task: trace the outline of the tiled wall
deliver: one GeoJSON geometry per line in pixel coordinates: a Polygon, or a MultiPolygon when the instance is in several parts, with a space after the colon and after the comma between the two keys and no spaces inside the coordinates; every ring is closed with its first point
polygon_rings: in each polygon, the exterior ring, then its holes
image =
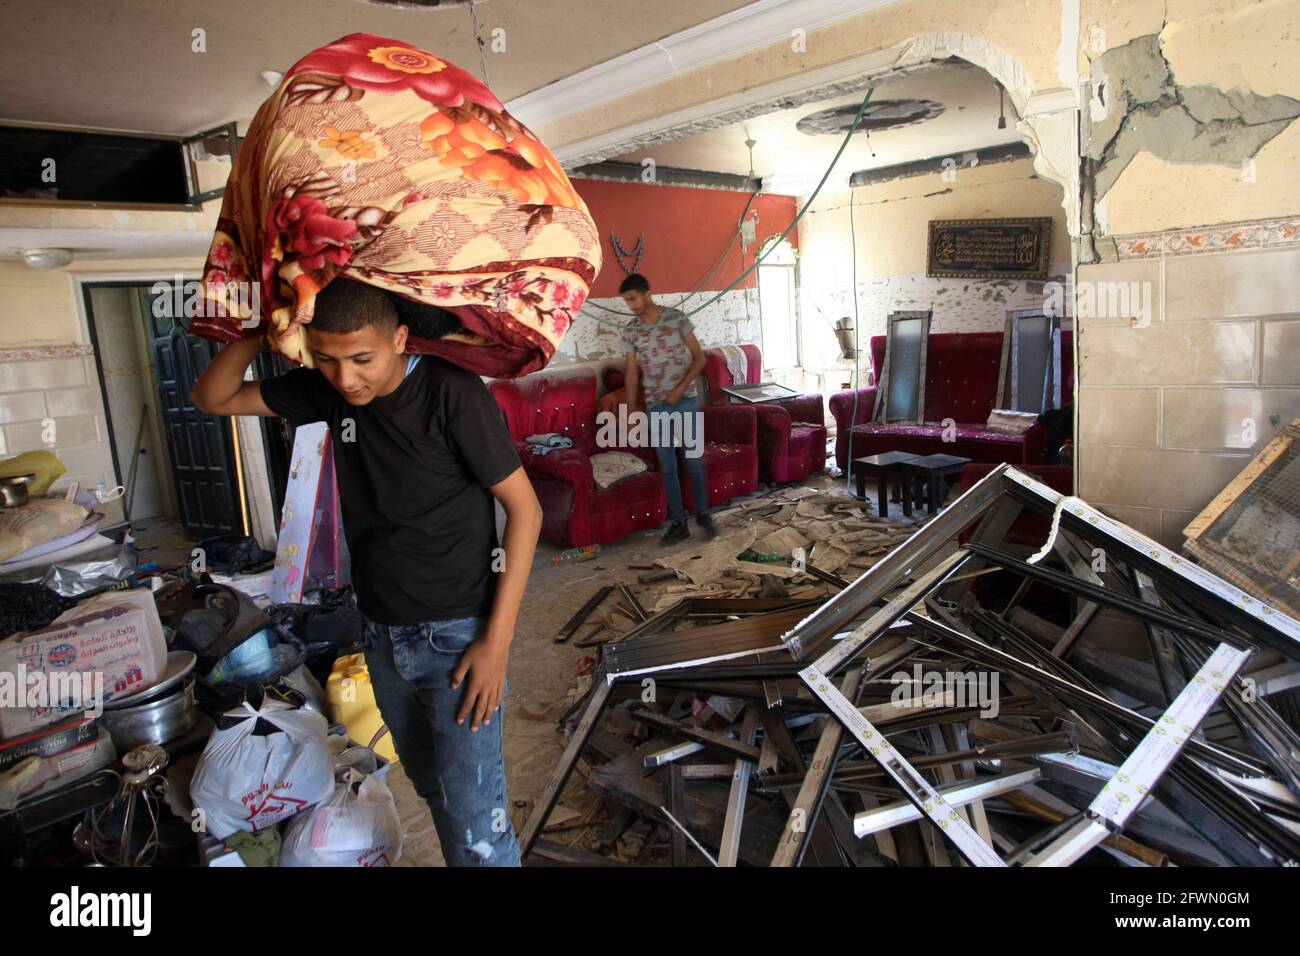
{"type": "MultiPolygon", "coordinates": [[[[109,438],[91,346],[69,345],[0,349],[0,457],[10,457],[30,450],[51,449],[64,463],[68,471],[55,485],[60,488],[75,480],[92,492],[101,479],[110,487],[115,484],[109,438]],[[50,434],[45,425],[53,422],[52,443],[44,441],[50,434]]],[[[120,501],[106,505],[110,519],[119,518],[120,501]]]]}
{"type": "MultiPolygon", "coordinates": [[[[101,479],[110,488],[116,484],[106,422],[94,357],[90,345],[67,345],[0,349],[0,458],[7,458],[28,451],[47,449],[54,451],[68,470],[53,486],[56,490],[76,481],[92,492],[101,479]],[[53,444],[45,443],[47,419],[54,421],[53,444]]],[[[274,550],[276,535],[261,428],[256,418],[240,418],[238,432],[244,459],[245,484],[251,519],[250,533],[265,547],[274,550]]],[[[108,524],[123,520],[121,499],[103,505],[108,524]]]]}
{"type": "Polygon", "coordinates": [[[1075,319],[1079,330],[1078,455],[1080,496],[1164,544],[1180,548],[1183,527],[1291,420],[1300,416],[1300,222],[1284,220],[1118,239],[1119,261],[1079,266],[1079,290],[1087,283],[1124,283],[1131,292],[1150,292],[1151,311],[1145,316],[1108,309],[1075,319]]]}

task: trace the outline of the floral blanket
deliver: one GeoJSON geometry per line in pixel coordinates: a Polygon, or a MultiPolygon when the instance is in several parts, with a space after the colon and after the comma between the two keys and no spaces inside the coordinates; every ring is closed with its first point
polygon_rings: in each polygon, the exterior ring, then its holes
{"type": "Polygon", "coordinates": [[[265,333],[272,346],[297,362],[311,365],[303,328],[312,318],[315,295],[339,274],[401,294],[404,320],[425,306],[444,323],[424,338],[420,322],[411,323],[410,350],[438,355],[480,375],[512,377],[545,367],[578,311],[602,263],[596,224],[551,152],[471,74],[408,43],[367,34],[352,34],[309,54],[293,66],[253,119],[232,170],[203,277],[204,308],[189,330],[206,338],[228,341],[265,333]]]}

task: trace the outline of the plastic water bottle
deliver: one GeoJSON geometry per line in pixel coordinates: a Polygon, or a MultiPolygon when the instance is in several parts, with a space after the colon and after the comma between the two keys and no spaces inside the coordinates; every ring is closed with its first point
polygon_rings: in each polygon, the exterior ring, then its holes
{"type": "Polygon", "coordinates": [[[585,561],[595,558],[600,552],[600,547],[597,543],[583,547],[573,549],[560,553],[552,558],[552,563],[557,565],[565,563],[585,561]]]}

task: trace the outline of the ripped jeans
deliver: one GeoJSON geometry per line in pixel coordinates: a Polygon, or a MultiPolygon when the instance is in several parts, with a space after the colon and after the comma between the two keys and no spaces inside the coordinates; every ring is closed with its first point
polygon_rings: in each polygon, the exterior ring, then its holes
{"type": "Polygon", "coordinates": [[[450,677],[462,654],[486,625],[486,617],[469,617],[390,627],[365,619],[363,642],[366,662],[380,712],[389,729],[402,766],[416,791],[428,803],[448,866],[520,866],[520,849],[511,822],[503,759],[504,707],[492,715],[492,723],[471,732],[471,717],[458,726],[455,719],[468,683],[453,691],[450,677]]]}

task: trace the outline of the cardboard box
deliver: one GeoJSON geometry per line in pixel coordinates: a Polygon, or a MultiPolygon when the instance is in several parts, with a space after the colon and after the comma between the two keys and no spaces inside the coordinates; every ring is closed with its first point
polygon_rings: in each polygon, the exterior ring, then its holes
{"type": "Polygon", "coordinates": [[[0,740],[0,774],[30,756],[52,757],[94,740],[98,734],[96,719],[77,715],[63,722],[43,727],[29,735],[0,740]]]}
{"type": "Polygon", "coordinates": [[[98,709],[102,702],[135,694],[154,685],[165,671],[167,648],[152,591],[140,589],[100,593],[70,609],[47,627],[15,635],[0,642],[0,738],[20,737],[47,725],[98,709]]]}

